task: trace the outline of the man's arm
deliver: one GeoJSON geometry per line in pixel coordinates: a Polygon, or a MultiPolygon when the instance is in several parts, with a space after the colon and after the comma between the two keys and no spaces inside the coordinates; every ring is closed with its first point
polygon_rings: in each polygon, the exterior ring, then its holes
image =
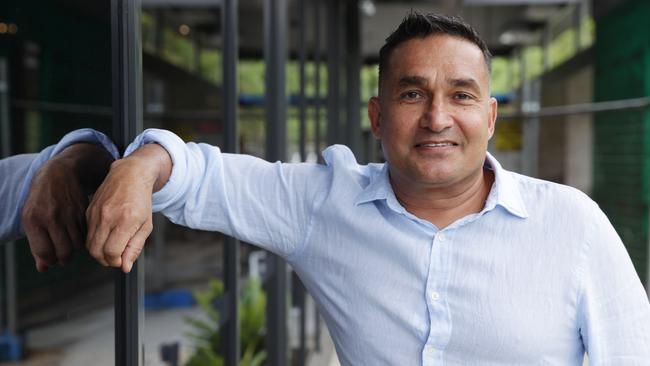
{"type": "Polygon", "coordinates": [[[581,282],[580,292],[578,301],[581,320],[580,331],[585,348],[589,356],[591,365],[647,365],[650,360],[650,303],[623,243],[610,223],[601,210],[595,207],[597,219],[589,232],[585,249],[584,261],[578,265],[581,282]]]}
{"type": "Polygon", "coordinates": [[[119,267],[127,273],[142,249],[145,240],[151,231],[151,212],[162,211],[172,222],[201,230],[219,231],[264,248],[287,258],[304,244],[313,214],[326,197],[331,181],[331,172],[327,167],[311,164],[292,164],[270,163],[251,156],[221,153],[219,148],[205,144],[186,143],[169,131],[150,129],[141,134],[127,149],[125,158],[113,164],[110,172],[95,196],[87,212],[89,233],[86,245],[90,252],[101,264],[119,267]]]}
{"type": "Polygon", "coordinates": [[[55,145],[50,146],[39,153],[14,156],[0,161],[0,214],[0,241],[15,239],[26,234],[39,272],[58,262],[64,263],[69,257],[71,245],[79,245],[84,234],[85,222],[83,216],[88,197],[101,182],[111,161],[118,156],[117,149],[107,137],[99,132],[89,129],[80,129],[67,134],[55,145]]]}

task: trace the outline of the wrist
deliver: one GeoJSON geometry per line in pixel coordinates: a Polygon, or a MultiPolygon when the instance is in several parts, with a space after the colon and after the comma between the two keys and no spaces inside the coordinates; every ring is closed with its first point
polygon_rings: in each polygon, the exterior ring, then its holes
{"type": "Polygon", "coordinates": [[[167,151],[161,145],[154,143],[150,144],[147,144],[140,147],[123,160],[130,160],[136,162],[147,184],[151,186],[152,192],[156,192],[162,188],[167,182],[171,174],[172,164],[171,158],[167,151]]]}
{"type": "Polygon", "coordinates": [[[114,159],[103,147],[90,143],[77,143],[69,146],[55,156],[50,159],[49,165],[60,167],[77,179],[81,186],[87,194],[92,194],[102,182],[108,171],[111,163],[114,159]]]}

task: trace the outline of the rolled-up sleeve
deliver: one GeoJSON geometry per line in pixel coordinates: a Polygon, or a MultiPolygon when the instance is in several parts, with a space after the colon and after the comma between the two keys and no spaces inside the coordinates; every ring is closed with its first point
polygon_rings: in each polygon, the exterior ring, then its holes
{"type": "Polygon", "coordinates": [[[119,158],[118,150],[108,137],[102,133],[88,128],[68,132],[57,144],[44,148],[40,153],[17,155],[0,160],[0,242],[16,239],[24,235],[24,231],[21,224],[21,213],[30,188],[33,176],[44,163],[71,145],[84,142],[96,144],[102,146],[115,158],[119,158]]]}
{"type": "Polygon", "coordinates": [[[302,246],[309,231],[313,215],[326,196],[330,182],[328,168],[317,164],[295,164],[271,163],[253,156],[222,153],[218,147],[206,144],[186,143],[169,131],[150,129],[140,134],[127,149],[126,156],[142,145],[149,143],[158,143],[167,150],[172,160],[172,172],[168,181],[161,190],[152,195],[153,211],[160,211],[173,222],[196,229],[218,231],[257,245],[284,257],[288,256],[302,246]]]}
{"type": "Polygon", "coordinates": [[[650,365],[650,305],[647,295],[635,270],[631,260],[620,238],[604,214],[596,207],[598,218],[592,228],[585,250],[583,264],[580,268],[582,287],[579,303],[582,312],[581,335],[590,360],[590,365],[650,365]]]}

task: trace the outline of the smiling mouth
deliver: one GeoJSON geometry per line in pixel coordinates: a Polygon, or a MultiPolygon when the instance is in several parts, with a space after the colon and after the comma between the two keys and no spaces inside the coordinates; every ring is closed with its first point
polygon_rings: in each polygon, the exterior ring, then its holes
{"type": "Polygon", "coordinates": [[[450,142],[442,142],[438,143],[426,143],[416,144],[415,147],[443,147],[458,146],[458,144],[450,142]]]}

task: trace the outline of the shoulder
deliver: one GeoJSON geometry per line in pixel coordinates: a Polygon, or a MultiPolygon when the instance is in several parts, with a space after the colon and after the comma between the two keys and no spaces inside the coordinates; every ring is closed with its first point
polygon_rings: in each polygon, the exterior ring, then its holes
{"type": "Polygon", "coordinates": [[[511,177],[518,189],[524,203],[528,210],[532,214],[541,214],[554,215],[558,217],[562,217],[566,215],[570,218],[569,222],[577,220],[593,219],[603,214],[598,205],[588,195],[576,188],[566,185],[535,178],[512,172],[506,171],[505,173],[511,177]]]}
{"type": "Polygon", "coordinates": [[[353,152],[346,145],[332,145],[325,149],[322,153],[327,169],[332,175],[333,181],[355,183],[362,187],[367,186],[372,178],[381,172],[384,164],[373,163],[365,165],[359,164],[353,152]]]}

